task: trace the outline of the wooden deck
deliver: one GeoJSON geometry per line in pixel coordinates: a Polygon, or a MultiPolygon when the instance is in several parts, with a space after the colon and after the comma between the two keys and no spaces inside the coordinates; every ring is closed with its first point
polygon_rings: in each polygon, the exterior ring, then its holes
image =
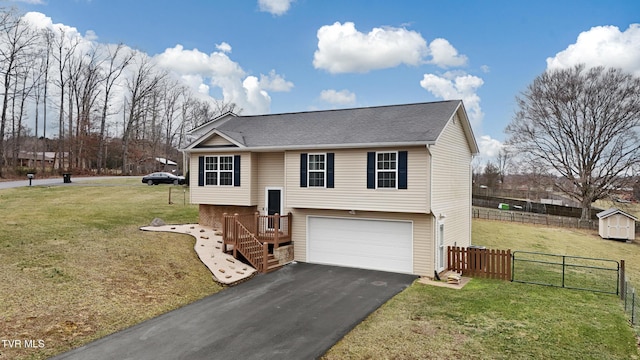
{"type": "Polygon", "coordinates": [[[224,214],[223,227],[223,234],[224,252],[228,251],[230,244],[233,255],[236,259],[239,253],[255,267],[259,272],[267,272],[275,267],[273,253],[273,249],[291,242],[291,213],[284,216],[278,214],[272,215],[262,215],[256,213],[249,215],[240,215],[236,214],[232,215],[224,214]]]}

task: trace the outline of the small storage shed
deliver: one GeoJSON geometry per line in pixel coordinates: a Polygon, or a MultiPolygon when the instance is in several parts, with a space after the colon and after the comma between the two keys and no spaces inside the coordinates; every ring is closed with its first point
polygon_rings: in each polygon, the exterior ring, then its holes
{"type": "Polygon", "coordinates": [[[599,221],[599,235],[603,238],[610,239],[633,240],[635,237],[635,221],[639,221],[636,217],[616,208],[611,208],[597,214],[599,221]]]}

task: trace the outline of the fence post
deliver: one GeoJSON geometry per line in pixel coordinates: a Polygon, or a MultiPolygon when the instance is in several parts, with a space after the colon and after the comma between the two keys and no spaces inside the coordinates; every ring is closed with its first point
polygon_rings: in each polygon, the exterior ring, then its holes
{"type": "Polygon", "coordinates": [[[619,282],[618,289],[621,301],[624,297],[625,291],[626,291],[625,286],[625,276],[626,278],[625,271],[625,260],[620,260],[619,271],[619,282]]]}
{"type": "Polygon", "coordinates": [[[507,265],[506,263],[507,274],[505,280],[513,281],[512,272],[512,260],[511,249],[508,249],[507,252],[507,265]]]}
{"type": "Polygon", "coordinates": [[[278,248],[280,228],[281,225],[280,220],[280,214],[275,212],[274,217],[274,248],[278,248]]]}
{"type": "Polygon", "coordinates": [[[237,259],[238,236],[238,225],[237,227],[238,222],[238,218],[239,214],[238,213],[234,213],[233,230],[233,257],[237,259]]]}
{"type": "Polygon", "coordinates": [[[266,273],[268,269],[268,244],[269,243],[265,242],[263,244],[263,263],[262,268],[263,266],[262,272],[266,273]]]}
{"type": "Polygon", "coordinates": [[[228,226],[228,225],[227,212],[223,213],[222,230],[223,236],[222,234],[223,242],[223,252],[226,252],[227,250],[227,245],[228,235],[227,231],[229,231],[228,226]]]}
{"type": "Polygon", "coordinates": [[[565,286],[565,280],[566,262],[566,256],[563,255],[562,258],[562,288],[566,287],[565,286]]]}
{"type": "Polygon", "coordinates": [[[631,311],[631,324],[634,325],[635,325],[635,288],[632,292],[631,311]]]}
{"type": "Polygon", "coordinates": [[[254,214],[255,231],[255,235],[258,239],[261,232],[260,223],[260,214],[257,210],[254,214]]]}

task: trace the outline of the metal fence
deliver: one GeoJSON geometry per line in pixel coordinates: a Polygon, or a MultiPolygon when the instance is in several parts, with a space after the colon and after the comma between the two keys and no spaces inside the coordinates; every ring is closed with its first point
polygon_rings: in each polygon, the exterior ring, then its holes
{"type": "Polygon", "coordinates": [[[592,220],[582,220],[578,218],[566,217],[551,215],[517,211],[513,211],[473,207],[472,212],[473,218],[493,220],[503,221],[525,223],[561,227],[589,229],[598,229],[598,221],[592,220]]]}
{"type": "Polygon", "coordinates": [[[638,318],[640,314],[640,300],[637,295],[636,289],[631,284],[630,280],[626,275],[625,270],[624,259],[621,262],[621,282],[620,298],[623,303],[625,312],[629,317],[631,325],[635,326],[639,324],[639,320],[638,318]]]}
{"type": "Polygon", "coordinates": [[[591,258],[523,251],[514,251],[512,262],[512,281],[517,282],[560,287],[564,288],[614,294],[620,294],[620,277],[621,267],[618,261],[607,259],[591,258]]]}
{"type": "Polygon", "coordinates": [[[617,261],[609,259],[591,258],[534,252],[502,250],[492,250],[481,248],[468,248],[448,247],[448,259],[450,269],[472,277],[487,277],[498,278],[515,282],[549,286],[619,295],[624,307],[624,311],[627,315],[632,326],[640,325],[640,299],[636,290],[626,276],[624,260],[617,261]],[[510,275],[503,266],[510,263],[511,267],[510,275]],[[497,264],[493,266],[487,266],[491,263],[497,264]]]}

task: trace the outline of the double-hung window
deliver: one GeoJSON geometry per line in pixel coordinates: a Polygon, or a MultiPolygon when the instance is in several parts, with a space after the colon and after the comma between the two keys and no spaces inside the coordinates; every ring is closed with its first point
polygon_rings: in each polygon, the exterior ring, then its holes
{"type": "Polygon", "coordinates": [[[306,188],[310,187],[323,188],[334,188],[334,169],[335,153],[302,153],[300,156],[300,187],[306,188]]]}
{"type": "Polygon", "coordinates": [[[379,152],[367,152],[367,189],[408,189],[408,151],[381,151],[379,152]]]}
{"type": "Polygon", "coordinates": [[[234,165],[233,156],[206,156],[204,160],[205,166],[204,172],[205,178],[205,185],[209,185],[232,186],[233,184],[234,165]]]}
{"type": "Polygon", "coordinates": [[[308,187],[325,187],[326,169],[326,154],[308,154],[308,187]]]}
{"type": "Polygon", "coordinates": [[[377,188],[388,188],[397,189],[397,152],[377,152],[376,155],[376,170],[377,188]]]}

